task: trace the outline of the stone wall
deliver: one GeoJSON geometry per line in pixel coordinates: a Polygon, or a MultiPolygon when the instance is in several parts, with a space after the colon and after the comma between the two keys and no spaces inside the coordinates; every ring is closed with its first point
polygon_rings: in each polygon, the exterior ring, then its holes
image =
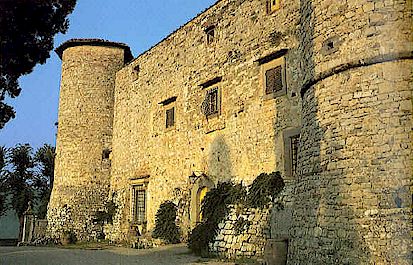
{"type": "Polygon", "coordinates": [[[295,183],[294,181],[287,181],[283,190],[269,205],[263,208],[251,208],[241,205],[230,205],[230,209],[229,213],[222,222],[218,225],[219,231],[214,241],[210,246],[210,251],[220,257],[232,259],[247,257],[262,259],[264,255],[265,246],[267,241],[271,239],[276,240],[284,240],[288,241],[291,238],[290,231],[292,219],[293,194],[295,183]]]}
{"type": "MultiPolygon", "coordinates": [[[[293,1],[274,14],[267,14],[265,1],[252,0],[246,1],[225,0],[218,3],[182,27],[119,71],[116,77],[113,136],[113,152],[111,189],[119,194],[125,194],[119,213],[120,224],[116,224],[119,238],[123,238],[132,223],[130,185],[148,181],[147,196],[147,230],[153,229],[156,211],[163,201],[172,199],[176,188],[191,188],[191,175],[205,173],[214,182],[227,180],[242,181],[247,185],[262,172],[284,171],[284,157],[283,130],[300,126],[300,102],[297,70],[299,59],[296,48],[299,1],[293,1]],[[288,49],[285,55],[287,87],[286,94],[271,98],[264,94],[261,58],[288,49]],[[201,111],[201,106],[209,87],[204,88],[205,83],[216,78],[222,78],[215,86],[219,88],[221,107],[219,115],[207,118],[201,111]],[[165,129],[165,110],[175,106],[175,126],[165,129]],[[215,24],[215,41],[207,45],[205,29],[215,24]],[[165,106],[164,102],[175,97],[175,101],[165,106]]],[[[196,216],[186,214],[191,220],[196,216]]]]}
{"type": "Polygon", "coordinates": [[[411,1],[302,1],[302,34],[300,44],[302,52],[303,95],[301,142],[293,219],[292,237],[289,252],[289,264],[411,264],[411,212],[412,140],[411,136],[412,120],[411,1]]]}
{"type": "MultiPolygon", "coordinates": [[[[92,221],[94,212],[100,209],[111,194],[118,208],[112,224],[104,227],[107,237],[114,241],[129,240],[136,232],[132,218],[132,185],[143,185],[146,189],[146,221],[139,228],[149,232],[153,228],[156,210],[163,201],[172,200],[180,206],[179,217],[181,223],[191,228],[197,217],[193,210],[198,188],[202,188],[199,176],[208,176],[211,183],[230,180],[248,185],[261,172],[280,171],[287,176],[286,207],[282,214],[269,216],[271,237],[289,237],[288,264],[411,264],[411,253],[412,99],[412,59],[412,0],[311,0],[281,1],[281,8],[268,14],[266,0],[221,0],[124,67],[124,49],[85,45],[67,48],[63,54],[62,78],[55,183],[48,214],[52,236],[71,225],[85,239],[96,229],[92,221]],[[263,83],[263,69],[274,59],[285,60],[286,93],[275,96],[265,95],[263,83]],[[285,169],[287,158],[284,151],[285,133],[301,127],[301,135],[297,178],[290,177],[285,169]],[[218,86],[220,106],[218,114],[206,118],[201,108],[208,90],[218,86]],[[173,126],[166,128],[166,110],[175,108],[173,126]],[[207,43],[206,31],[214,27],[214,41],[207,43]],[[110,158],[102,162],[102,151],[113,148],[110,158]],[[291,226],[282,224],[282,220],[291,220],[291,226]]],[[[239,216],[233,212],[228,218],[213,248],[229,255],[250,255],[260,253],[263,241],[251,242],[253,232],[261,233],[260,223],[236,236],[231,232],[239,216]]],[[[257,213],[244,213],[246,219],[254,220],[257,213]]]]}
{"type": "Polygon", "coordinates": [[[239,206],[231,206],[229,215],[218,226],[219,232],[214,241],[210,246],[211,252],[221,257],[232,259],[242,257],[253,257],[257,258],[263,256],[266,240],[270,238],[270,224],[269,224],[271,208],[269,207],[261,209],[248,208],[244,209],[239,206]]]}

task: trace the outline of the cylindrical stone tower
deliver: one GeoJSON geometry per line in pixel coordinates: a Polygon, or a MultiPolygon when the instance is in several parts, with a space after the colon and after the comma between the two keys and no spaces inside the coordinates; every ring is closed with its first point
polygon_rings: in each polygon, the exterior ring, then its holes
{"type": "Polygon", "coordinates": [[[303,119],[301,135],[297,185],[295,191],[294,221],[289,249],[289,264],[411,264],[412,241],[411,236],[412,120],[412,8],[410,0],[390,1],[356,0],[341,1],[329,0],[301,0],[300,43],[303,80],[301,94],[303,101],[303,119]]]}
{"type": "Polygon", "coordinates": [[[48,210],[48,231],[50,237],[60,237],[64,231],[73,231],[79,240],[88,240],[96,237],[98,228],[93,221],[96,211],[102,210],[108,196],[110,180],[110,161],[115,79],[116,72],[124,66],[132,57],[129,47],[124,44],[95,39],[73,39],[64,43],[55,50],[62,60],[62,70],[60,94],[58,128],[56,148],[56,156],[54,185],[48,210]]]}

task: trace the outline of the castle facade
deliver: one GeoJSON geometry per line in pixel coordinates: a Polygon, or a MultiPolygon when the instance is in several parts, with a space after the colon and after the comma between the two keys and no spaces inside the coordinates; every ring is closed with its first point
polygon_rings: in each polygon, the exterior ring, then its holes
{"type": "Polygon", "coordinates": [[[102,228],[94,219],[96,212],[104,210],[109,200],[117,206],[113,222],[104,227],[105,237],[114,241],[126,241],[134,234],[153,230],[156,211],[162,202],[170,199],[179,206],[180,223],[189,232],[200,219],[199,209],[202,196],[219,181],[231,181],[249,184],[259,173],[281,171],[286,183],[286,225],[274,232],[288,238],[288,264],[409,264],[411,260],[412,96],[412,4],[410,0],[351,0],[343,1],[321,0],[221,0],[135,59],[127,45],[98,39],[72,39],[56,49],[62,61],[62,70],[55,178],[48,214],[48,231],[51,236],[58,236],[66,230],[73,230],[79,239],[89,240],[97,237],[102,228]]]}

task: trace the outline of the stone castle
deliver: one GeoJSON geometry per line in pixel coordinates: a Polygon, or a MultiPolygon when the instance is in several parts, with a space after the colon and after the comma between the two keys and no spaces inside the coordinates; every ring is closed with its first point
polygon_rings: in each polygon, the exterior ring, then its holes
{"type": "Polygon", "coordinates": [[[135,59],[126,44],[94,39],[73,39],[62,44],[56,51],[62,60],[62,68],[55,180],[48,212],[48,234],[58,236],[67,230],[74,231],[80,240],[95,239],[103,228],[93,220],[96,212],[104,210],[109,200],[117,206],[113,221],[103,227],[106,238],[115,241],[128,241],[131,236],[153,230],[156,211],[162,202],[170,200],[178,204],[180,225],[189,232],[199,220],[199,205],[205,192],[218,182],[230,180],[250,184],[259,173],[281,171],[287,186],[284,192],[285,209],[268,218],[272,237],[282,237],[288,240],[288,264],[411,264],[412,254],[411,220],[412,140],[412,0],[270,0],[221,0],[135,59]]]}

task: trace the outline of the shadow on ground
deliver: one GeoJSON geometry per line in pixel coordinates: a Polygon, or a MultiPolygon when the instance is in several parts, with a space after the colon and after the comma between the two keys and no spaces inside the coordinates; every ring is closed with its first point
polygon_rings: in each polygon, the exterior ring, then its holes
{"type": "Polygon", "coordinates": [[[106,264],[111,265],[129,265],[133,264],[144,265],[194,265],[198,264],[217,265],[231,265],[235,264],[213,260],[205,260],[191,254],[183,243],[178,245],[174,245],[151,249],[143,250],[115,247],[110,247],[106,249],[100,250],[68,249],[44,247],[0,247],[0,264],[5,265],[95,265],[106,264]]]}

